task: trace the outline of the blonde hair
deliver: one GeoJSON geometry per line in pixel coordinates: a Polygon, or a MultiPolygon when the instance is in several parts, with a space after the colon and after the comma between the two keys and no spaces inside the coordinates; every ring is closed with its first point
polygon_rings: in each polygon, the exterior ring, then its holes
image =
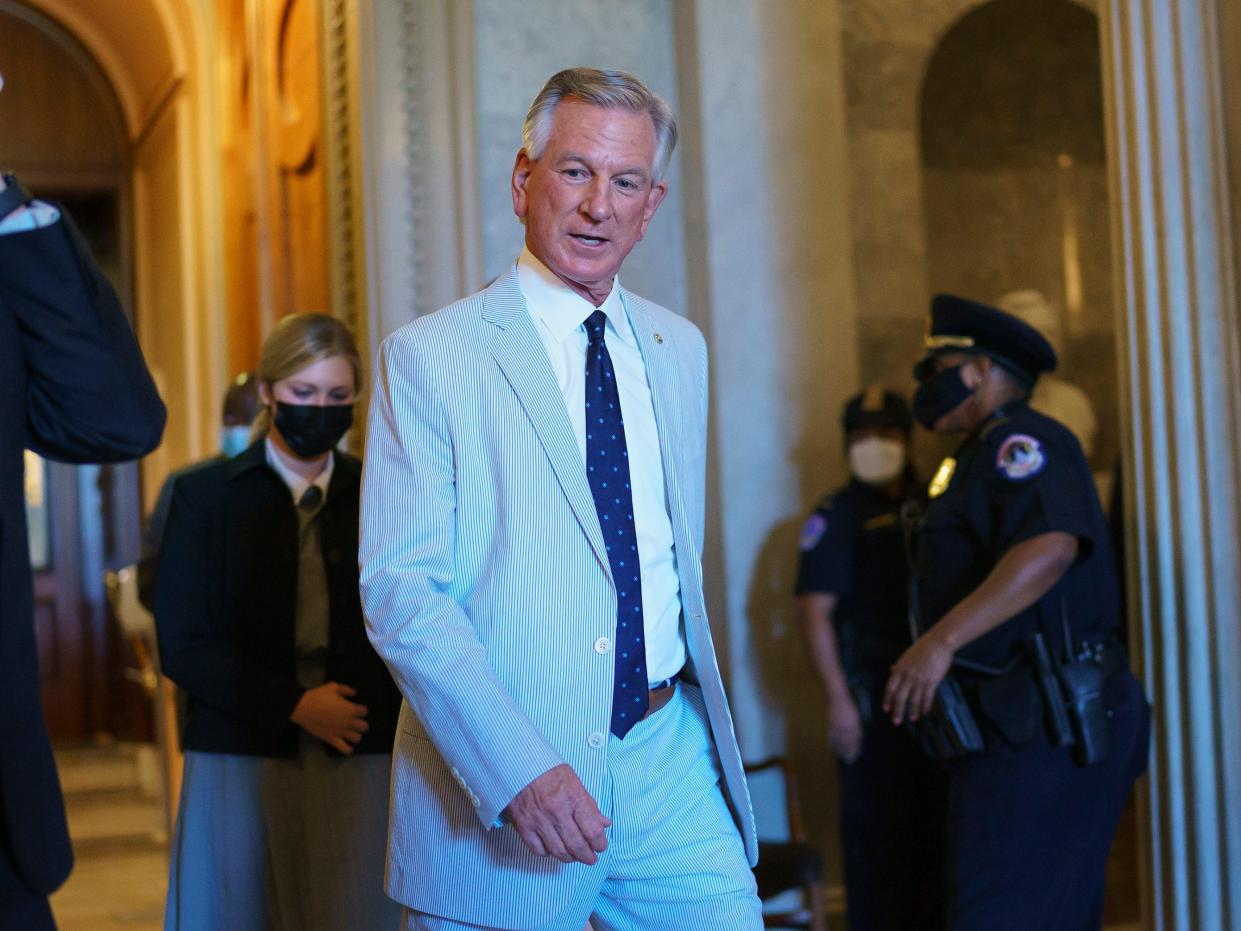
{"type": "MultiPolygon", "coordinates": [[[[322,313],[299,313],[286,316],[275,327],[264,341],[256,374],[257,380],[270,393],[275,383],[290,377],[321,360],[340,356],[348,362],[353,372],[355,398],[361,394],[364,386],[364,376],[361,358],[350,330],[338,319],[322,313]]],[[[266,435],[271,425],[271,409],[265,406],[260,411],[251,428],[251,441],[266,435]]]]}

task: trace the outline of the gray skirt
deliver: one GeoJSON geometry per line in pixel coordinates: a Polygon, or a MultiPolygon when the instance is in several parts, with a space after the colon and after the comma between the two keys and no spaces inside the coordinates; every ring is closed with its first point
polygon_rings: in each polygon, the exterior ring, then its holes
{"type": "Polygon", "coordinates": [[[382,931],[399,928],[401,908],[384,894],[383,885],[387,836],[387,809],[391,759],[386,753],[330,758],[319,741],[303,733],[298,758],[283,759],[196,752],[187,752],[177,823],[173,842],[165,920],[165,931],[382,931]]]}

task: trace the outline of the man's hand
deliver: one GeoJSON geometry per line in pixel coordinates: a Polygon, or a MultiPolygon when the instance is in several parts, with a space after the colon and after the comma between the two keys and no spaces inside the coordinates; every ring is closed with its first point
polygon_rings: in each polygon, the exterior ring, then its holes
{"type": "Polygon", "coordinates": [[[329,682],[304,692],[290,716],[291,720],[312,735],[328,744],[344,755],[353,753],[353,745],[360,741],[369,728],[365,718],[368,712],[366,706],[349,701],[357,692],[351,687],[337,682],[329,682]]]}
{"type": "Polygon", "coordinates": [[[569,764],[560,764],[545,772],[520,791],[504,812],[529,850],[537,855],[554,857],[564,863],[579,862],[590,865],[597,863],[597,854],[607,849],[606,830],[613,822],[604,816],[569,764]]]}
{"type": "Polygon", "coordinates": [[[906,650],[893,666],[885,689],[883,707],[884,711],[890,713],[894,724],[899,726],[906,718],[914,722],[931,710],[936,690],[950,669],[954,651],[935,636],[933,632],[922,636],[906,650]]]}
{"type": "Polygon", "coordinates": [[[850,694],[846,694],[829,702],[827,708],[827,728],[828,742],[832,751],[846,764],[853,763],[861,754],[863,742],[863,725],[860,713],[850,694]]]}

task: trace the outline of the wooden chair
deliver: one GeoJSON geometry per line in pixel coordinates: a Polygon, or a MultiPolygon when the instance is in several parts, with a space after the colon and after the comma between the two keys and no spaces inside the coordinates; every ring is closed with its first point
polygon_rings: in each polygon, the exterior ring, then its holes
{"type": "Polygon", "coordinates": [[[765,900],[791,889],[801,889],[801,903],[796,909],[764,913],[765,927],[801,929],[808,931],[828,931],[823,877],[823,858],[819,850],[806,842],[795,776],[785,758],[776,756],[746,766],[747,776],[774,770],[782,777],[789,840],[759,840],[759,861],[754,870],[760,898],[765,900]]]}
{"type": "Polygon", "coordinates": [[[124,669],[124,677],[141,685],[152,703],[161,773],[165,822],[168,837],[172,838],[180,792],[180,785],[183,763],[180,749],[174,684],[160,674],[154,618],[138,599],[137,566],[130,565],[119,570],[105,572],[105,588],[113,615],[132,649],[139,666],[124,669]]]}

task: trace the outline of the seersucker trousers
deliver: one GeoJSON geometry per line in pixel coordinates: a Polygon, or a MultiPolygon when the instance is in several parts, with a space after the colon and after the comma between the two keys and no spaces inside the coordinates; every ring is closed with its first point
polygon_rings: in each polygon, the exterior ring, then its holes
{"type": "MultiPolygon", "coordinates": [[[[607,832],[608,847],[594,866],[579,866],[583,875],[561,912],[539,931],[581,931],[588,920],[595,931],[758,931],[762,928],[761,906],[742,842],[720,788],[720,770],[699,688],[681,682],[669,704],[632,727],[624,740],[609,736],[607,777],[599,808],[615,823],[607,832]]],[[[493,926],[474,925],[405,910],[403,931],[500,931],[493,926]]]]}

